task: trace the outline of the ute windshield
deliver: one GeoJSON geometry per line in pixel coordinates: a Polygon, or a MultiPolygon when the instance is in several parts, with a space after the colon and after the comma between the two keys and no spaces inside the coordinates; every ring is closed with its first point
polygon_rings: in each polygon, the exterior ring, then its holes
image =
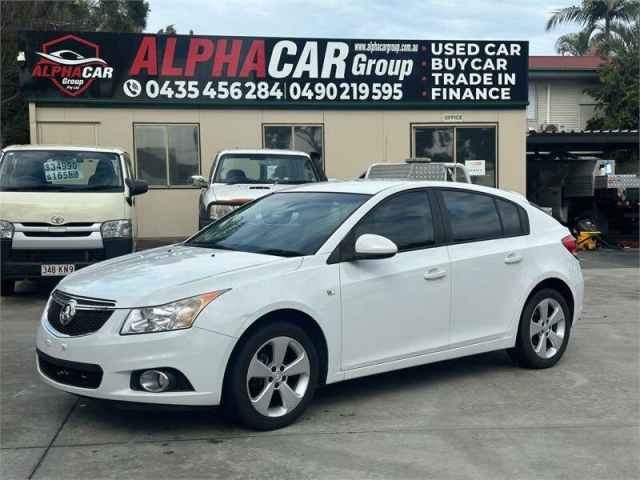
{"type": "Polygon", "coordinates": [[[320,177],[313,163],[308,157],[300,155],[272,154],[234,154],[224,154],[219,160],[215,176],[214,183],[236,184],[248,183],[255,184],[296,184],[320,181],[320,177]]]}
{"type": "Polygon", "coordinates": [[[310,255],[314,254],[337,228],[360,206],[371,196],[362,194],[304,192],[282,192],[266,196],[224,217],[185,242],[189,246],[257,253],[287,257],[310,255]]]}
{"type": "Polygon", "coordinates": [[[123,184],[119,154],[112,153],[85,151],[53,150],[19,150],[5,152],[0,161],[0,191],[59,191],[70,192],[123,191],[123,184]]]}

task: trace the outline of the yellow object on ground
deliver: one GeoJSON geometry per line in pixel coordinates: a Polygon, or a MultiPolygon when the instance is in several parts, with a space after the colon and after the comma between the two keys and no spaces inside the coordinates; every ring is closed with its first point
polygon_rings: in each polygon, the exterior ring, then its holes
{"type": "Polygon", "coordinates": [[[577,240],[577,250],[593,250],[597,249],[598,245],[597,239],[602,233],[598,231],[582,231],[578,233],[577,240]]]}

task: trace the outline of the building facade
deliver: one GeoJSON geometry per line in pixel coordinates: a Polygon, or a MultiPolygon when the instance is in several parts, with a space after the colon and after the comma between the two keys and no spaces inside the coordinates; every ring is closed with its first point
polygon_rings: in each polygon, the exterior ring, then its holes
{"type": "Polygon", "coordinates": [[[196,231],[198,190],[190,186],[190,175],[208,175],[217,151],[233,148],[284,148],[308,151],[331,179],[356,179],[374,162],[398,162],[411,157],[425,157],[435,161],[483,161],[484,171],[473,179],[477,183],[524,192],[526,183],[527,75],[527,42],[470,42],[289,39],[97,34],[63,34],[53,32],[24,35],[23,42],[26,59],[21,78],[24,93],[29,100],[31,143],[118,146],[129,152],[138,177],[150,183],[150,191],[137,199],[140,238],[183,237],[196,231]],[[71,51],[83,58],[68,59],[58,59],[61,51],[71,51]]]}
{"type": "Polygon", "coordinates": [[[598,71],[603,61],[599,56],[530,56],[529,61],[529,77],[528,92],[529,104],[527,108],[527,124],[529,130],[543,131],[548,128],[566,132],[584,130],[595,112],[595,100],[584,91],[597,84],[599,80],[598,71]]]}

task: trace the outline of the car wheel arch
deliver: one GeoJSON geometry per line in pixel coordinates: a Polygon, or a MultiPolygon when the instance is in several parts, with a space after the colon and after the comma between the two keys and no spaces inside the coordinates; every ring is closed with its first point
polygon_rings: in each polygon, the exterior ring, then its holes
{"type": "Polygon", "coordinates": [[[539,291],[543,289],[548,288],[557,291],[565,300],[570,310],[570,323],[572,323],[575,310],[575,300],[573,292],[567,283],[562,279],[555,277],[549,277],[538,282],[531,290],[524,303],[522,308],[524,309],[529,299],[539,291]]]}
{"type": "Polygon", "coordinates": [[[320,368],[319,385],[324,384],[327,376],[328,364],[328,344],[324,333],[317,321],[308,314],[300,310],[289,308],[281,308],[265,313],[248,326],[242,334],[237,340],[229,356],[225,370],[223,384],[223,391],[228,381],[229,369],[229,364],[233,361],[235,356],[243,343],[248,338],[258,329],[272,322],[279,321],[284,321],[289,322],[301,328],[309,335],[315,346],[319,357],[320,368]]]}

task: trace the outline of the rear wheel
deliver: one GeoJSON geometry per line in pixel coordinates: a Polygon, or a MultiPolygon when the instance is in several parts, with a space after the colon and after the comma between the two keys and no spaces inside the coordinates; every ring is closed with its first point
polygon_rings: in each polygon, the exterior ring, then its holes
{"type": "Polygon", "coordinates": [[[521,317],[515,347],[507,351],[511,357],[522,366],[535,369],[547,368],[556,364],[563,355],[569,341],[571,322],[570,310],[564,297],[554,289],[542,289],[529,298],[526,304],[521,317]]]}
{"type": "Polygon", "coordinates": [[[1,281],[0,296],[9,296],[14,294],[15,290],[15,280],[3,279],[1,281]]]}
{"type": "Polygon", "coordinates": [[[301,415],[313,397],[318,382],[319,372],[319,363],[315,346],[304,330],[290,323],[278,322],[258,329],[249,337],[243,343],[230,362],[225,393],[224,405],[228,412],[231,408],[235,417],[248,427],[263,430],[270,430],[283,427],[291,423],[301,415]]]}

